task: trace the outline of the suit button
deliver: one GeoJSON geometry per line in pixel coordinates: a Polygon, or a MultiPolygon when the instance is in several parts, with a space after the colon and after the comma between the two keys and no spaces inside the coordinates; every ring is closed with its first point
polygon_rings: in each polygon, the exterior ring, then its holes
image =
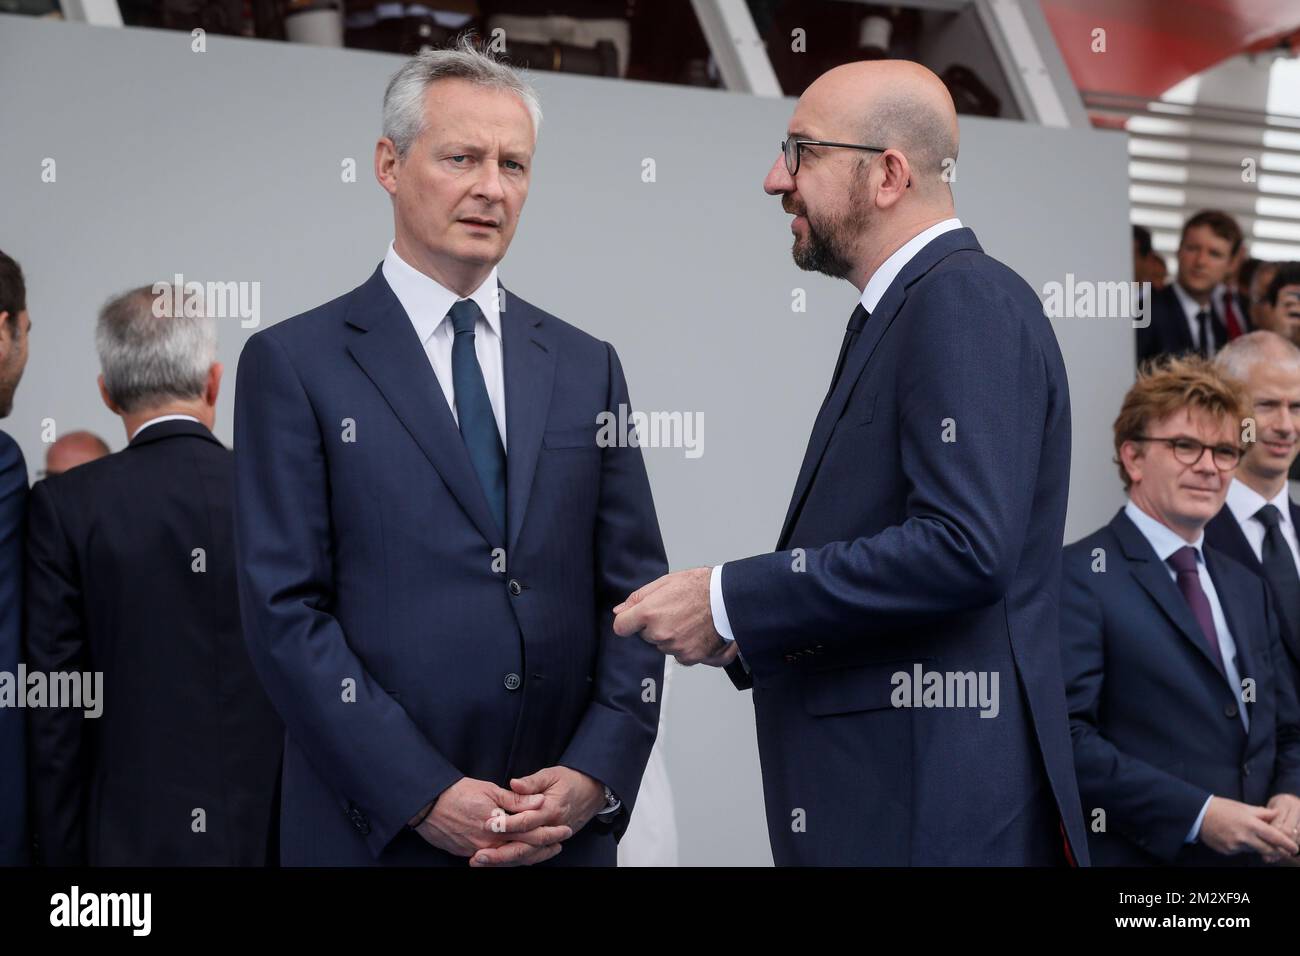
{"type": "Polygon", "coordinates": [[[507,690],[514,691],[520,687],[521,683],[521,679],[519,675],[514,673],[510,673],[505,676],[503,683],[507,690]]]}
{"type": "Polygon", "coordinates": [[[517,596],[521,594],[522,590],[522,585],[515,579],[511,579],[508,583],[508,589],[513,596],[517,596]]]}
{"type": "Polygon", "coordinates": [[[1225,716],[1230,719],[1238,716],[1238,709],[1235,703],[1229,703],[1224,709],[1225,716]]]}

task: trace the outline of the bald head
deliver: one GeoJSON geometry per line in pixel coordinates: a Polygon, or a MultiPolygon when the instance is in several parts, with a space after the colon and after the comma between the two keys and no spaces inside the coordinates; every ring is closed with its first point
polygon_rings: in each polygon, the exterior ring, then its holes
{"type": "Polygon", "coordinates": [[[900,60],[880,60],[850,63],[832,69],[811,84],[800,99],[800,112],[807,108],[810,119],[828,132],[822,138],[899,150],[908,158],[914,185],[924,196],[938,189],[950,193],[948,183],[941,178],[945,159],[955,160],[960,142],[956,111],[950,93],[936,74],[918,63],[900,60]]]}
{"type": "Polygon", "coordinates": [[[56,440],[47,451],[46,460],[46,474],[51,476],[59,474],[86,463],[110,455],[110,450],[106,443],[96,435],[87,431],[77,431],[68,433],[56,440]]]}

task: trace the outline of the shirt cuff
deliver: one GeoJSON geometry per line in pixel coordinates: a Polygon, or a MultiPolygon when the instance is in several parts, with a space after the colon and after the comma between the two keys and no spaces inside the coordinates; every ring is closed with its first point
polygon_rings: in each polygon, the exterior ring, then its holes
{"type": "Polygon", "coordinates": [[[723,597],[721,578],[722,564],[712,567],[710,582],[710,605],[714,628],[724,641],[730,643],[734,642],[735,638],[730,625],[723,597]]]}
{"type": "Polygon", "coordinates": [[[1206,813],[1213,795],[1210,795],[1202,807],[1184,843],[1195,843],[1199,838],[1199,833],[1206,813]]]}

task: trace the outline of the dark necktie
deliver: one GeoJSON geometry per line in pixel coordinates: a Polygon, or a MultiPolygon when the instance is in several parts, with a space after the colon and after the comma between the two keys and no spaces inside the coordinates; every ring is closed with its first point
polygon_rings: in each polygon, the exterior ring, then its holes
{"type": "Polygon", "coordinates": [[[1206,639],[1213,659],[1220,671],[1224,672],[1224,667],[1216,628],[1210,603],[1201,585],[1197,567],[1197,559],[1196,550],[1190,546],[1185,546],[1172,553],[1167,560],[1176,572],[1176,579],[1179,588],[1190,607],[1206,639]]]}
{"type": "Polygon", "coordinates": [[[484,378],[475,352],[475,325],[482,312],[472,300],[460,300],[453,305],[449,313],[455,333],[452,351],[452,369],[454,396],[459,428],[493,515],[500,529],[505,532],[506,486],[506,458],[484,378]]]}
{"type": "Polygon", "coordinates": [[[847,326],[845,334],[833,374],[830,386],[822,404],[826,405],[837,386],[848,356],[870,314],[859,302],[852,314],[847,326]]]}
{"type": "Polygon", "coordinates": [[[1278,508],[1270,503],[1263,506],[1253,517],[1266,527],[1262,550],[1262,563],[1265,576],[1282,606],[1280,610],[1291,640],[1292,647],[1300,647],[1300,643],[1297,639],[1297,626],[1300,621],[1300,574],[1297,570],[1294,558],[1281,529],[1281,514],[1278,508]]]}
{"type": "Polygon", "coordinates": [[[1197,315],[1199,335],[1198,353],[1203,357],[1210,358],[1213,352],[1213,345],[1210,328],[1210,312],[1206,309],[1201,309],[1197,315]]]}

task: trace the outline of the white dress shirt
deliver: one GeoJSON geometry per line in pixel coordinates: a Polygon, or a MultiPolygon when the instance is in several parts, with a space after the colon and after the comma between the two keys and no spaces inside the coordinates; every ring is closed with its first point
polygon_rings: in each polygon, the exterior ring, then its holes
{"type": "MultiPolygon", "coordinates": [[[[895,279],[904,268],[923,248],[940,235],[962,227],[960,220],[954,217],[937,223],[918,234],[903,245],[884,261],[872,275],[864,287],[860,300],[862,306],[869,313],[873,311],[895,279]]],[[[715,629],[722,638],[729,643],[735,640],[729,621],[722,590],[722,565],[713,566],[710,581],[710,605],[715,629]]]]}
{"type": "MultiPolygon", "coordinates": [[[[454,417],[458,423],[452,369],[452,351],[455,334],[448,312],[461,297],[405,262],[391,242],[382,266],[383,275],[411,321],[454,417]]],[[[505,398],[502,340],[497,271],[494,267],[490,274],[468,298],[477,304],[481,313],[475,324],[475,349],[503,446],[506,447],[505,398]]]]}
{"type": "Polygon", "coordinates": [[[1267,528],[1255,515],[1264,506],[1271,503],[1277,508],[1280,515],[1280,530],[1291,552],[1293,560],[1300,570],[1300,544],[1297,540],[1297,532],[1291,516],[1287,485],[1284,483],[1282,488],[1274,498],[1268,500],[1235,477],[1230,484],[1226,502],[1227,506],[1241,528],[1257,560],[1263,561],[1263,546],[1267,528]]]}
{"type": "Polygon", "coordinates": [[[196,417],[184,414],[171,414],[154,417],[146,421],[137,428],[131,436],[130,440],[132,440],[148,427],[163,422],[177,420],[185,420],[201,424],[200,420],[196,417]]]}
{"type": "MultiPolygon", "coordinates": [[[[1203,531],[1194,543],[1187,541],[1165,525],[1147,514],[1130,500],[1125,507],[1125,512],[1150,544],[1160,560],[1165,566],[1172,580],[1176,583],[1177,573],[1166,560],[1176,551],[1190,545],[1196,550],[1198,578],[1210,605],[1227,679],[1236,697],[1240,698],[1241,690],[1235,642],[1230,631],[1212,579],[1205,563],[1203,551],[1203,531]]],[[[1198,839],[1201,826],[1211,798],[1206,799],[1184,842],[1193,843],[1198,839]]],[[[1237,709],[1245,730],[1249,731],[1249,716],[1245,705],[1237,709]]]]}
{"type": "MultiPolygon", "coordinates": [[[[1203,309],[1210,314],[1210,325],[1212,329],[1216,314],[1211,302],[1202,307],[1185,291],[1176,280],[1171,285],[1184,312],[1186,321],[1191,332],[1191,339],[1195,348],[1200,349],[1200,327],[1197,316],[1203,309]]],[[[1211,341],[1208,345],[1207,354],[1213,356],[1216,348],[1211,331],[1211,341]]]]}

